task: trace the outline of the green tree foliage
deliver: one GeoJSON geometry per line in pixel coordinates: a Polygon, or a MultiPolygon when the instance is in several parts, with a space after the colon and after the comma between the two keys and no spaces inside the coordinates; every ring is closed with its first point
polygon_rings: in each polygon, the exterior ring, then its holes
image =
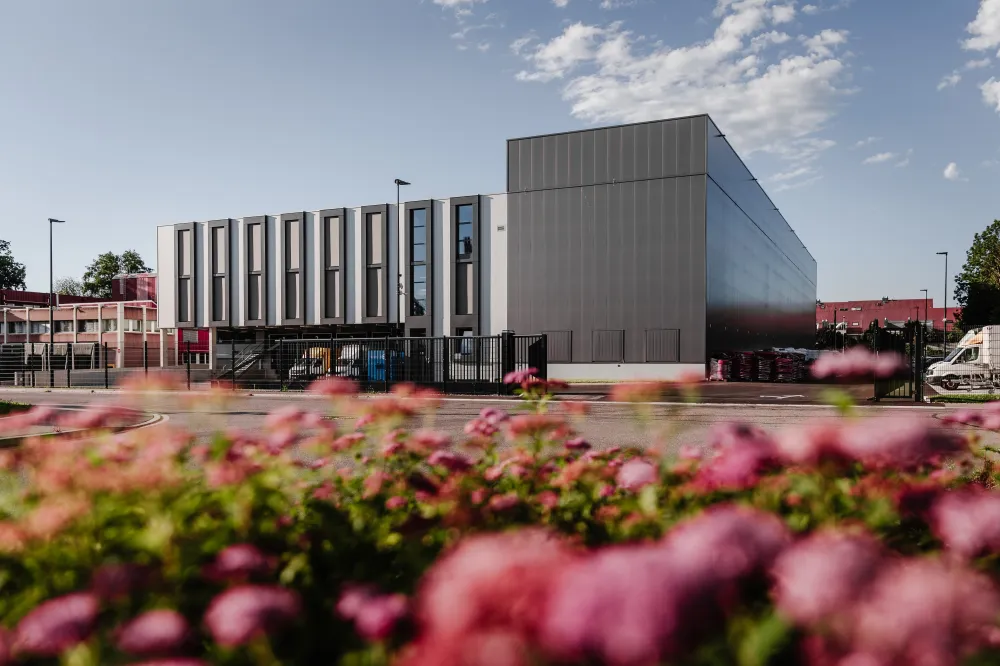
{"type": "Polygon", "coordinates": [[[25,282],[26,270],[25,266],[14,259],[10,248],[10,243],[4,240],[0,240],[0,289],[25,289],[25,282]]]}
{"type": "Polygon", "coordinates": [[[986,325],[1000,323],[1000,220],[996,220],[982,232],[975,235],[962,270],[956,279],[955,296],[961,310],[959,317],[958,326],[963,330],[986,325]]]}
{"type": "Polygon", "coordinates": [[[72,277],[63,277],[55,280],[54,290],[56,294],[64,295],[79,296],[84,295],[84,288],[82,282],[72,277]]]}
{"type": "Polygon", "coordinates": [[[112,297],[112,283],[114,276],[123,274],[151,272],[151,268],[147,266],[139,254],[134,250],[128,250],[120,255],[110,252],[101,253],[87,268],[83,277],[83,290],[85,295],[106,298],[112,297]]]}

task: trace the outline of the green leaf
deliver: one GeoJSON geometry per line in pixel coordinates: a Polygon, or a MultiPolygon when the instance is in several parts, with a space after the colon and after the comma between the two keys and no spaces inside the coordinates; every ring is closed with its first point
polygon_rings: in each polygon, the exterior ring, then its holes
{"type": "Polygon", "coordinates": [[[642,512],[649,516],[655,515],[658,510],[658,502],[657,489],[655,485],[647,485],[640,491],[639,498],[639,507],[642,512]]]}
{"type": "Polygon", "coordinates": [[[762,620],[757,622],[742,636],[737,649],[738,655],[738,662],[740,666],[762,666],[768,662],[770,658],[782,648],[788,638],[790,629],[784,620],[775,613],[771,613],[762,620]]]}

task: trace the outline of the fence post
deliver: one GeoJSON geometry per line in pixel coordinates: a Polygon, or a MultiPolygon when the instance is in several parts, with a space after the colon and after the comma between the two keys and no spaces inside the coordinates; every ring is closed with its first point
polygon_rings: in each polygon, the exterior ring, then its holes
{"type": "Polygon", "coordinates": [[[543,333],[541,336],[541,348],[538,371],[540,379],[547,380],[548,376],[547,368],[548,364],[547,349],[547,334],[543,333]]]}
{"type": "Polygon", "coordinates": [[[922,403],[924,399],[924,392],[923,369],[925,352],[924,341],[924,330],[922,325],[915,329],[913,356],[914,356],[915,383],[914,390],[914,394],[915,402],[922,403]]]}
{"type": "Polygon", "coordinates": [[[147,377],[148,375],[149,364],[148,359],[148,341],[143,340],[143,362],[144,373],[147,377]]]}
{"type": "Polygon", "coordinates": [[[278,344],[277,348],[278,354],[279,390],[285,390],[284,351],[284,340],[278,340],[278,344]]]}
{"type": "Polygon", "coordinates": [[[510,330],[505,330],[500,334],[501,346],[500,363],[498,384],[498,394],[502,394],[506,393],[505,386],[503,382],[505,376],[509,373],[515,371],[514,336],[514,332],[510,330]]]}
{"type": "Polygon", "coordinates": [[[236,381],[237,375],[236,362],[235,339],[235,330],[231,330],[231,353],[232,375],[232,390],[235,391],[236,389],[236,381]]]}
{"type": "Polygon", "coordinates": [[[104,388],[107,389],[109,388],[109,380],[108,357],[108,347],[106,342],[103,343],[104,360],[103,364],[104,374],[104,388]]]}
{"type": "Polygon", "coordinates": [[[449,342],[449,338],[446,334],[442,339],[443,353],[443,364],[442,368],[443,380],[443,392],[448,394],[448,387],[450,376],[451,348],[449,342]]]}
{"type": "Polygon", "coordinates": [[[190,341],[186,341],[186,376],[187,390],[190,391],[191,385],[191,345],[190,341]]]}
{"type": "Polygon", "coordinates": [[[73,343],[68,343],[67,346],[66,378],[66,384],[68,389],[72,386],[71,381],[71,375],[72,367],[74,362],[73,347],[73,343]]]}

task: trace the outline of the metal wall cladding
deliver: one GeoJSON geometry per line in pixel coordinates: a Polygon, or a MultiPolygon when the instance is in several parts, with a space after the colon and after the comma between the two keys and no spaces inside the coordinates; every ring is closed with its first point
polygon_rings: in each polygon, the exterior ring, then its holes
{"type": "Polygon", "coordinates": [[[508,326],[516,331],[571,331],[572,362],[592,362],[595,331],[624,330],[624,362],[644,363],[647,329],[679,329],[680,363],[701,363],[705,357],[705,175],[510,194],[508,198],[508,326]]]}
{"type": "Polygon", "coordinates": [[[766,349],[773,347],[813,347],[815,332],[816,262],[716,127],[709,120],[708,137],[707,233],[707,347],[709,354],[716,352],[766,349]]]}
{"type": "Polygon", "coordinates": [[[513,193],[645,180],[706,173],[707,158],[705,140],[709,120],[707,116],[685,118],[512,140],[508,141],[508,192],[513,193]]]}

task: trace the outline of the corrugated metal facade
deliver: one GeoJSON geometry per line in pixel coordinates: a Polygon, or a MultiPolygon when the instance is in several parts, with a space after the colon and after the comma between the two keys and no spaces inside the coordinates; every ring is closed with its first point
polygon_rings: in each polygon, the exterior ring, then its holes
{"type": "Polygon", "coordinates": [[[557,334],[561,347],[571,343],[571,360],[559,348],[560,362],[639,362],[666,357],[677,357],[674,362],[697,363],[705,361],[705,296],[706,115],[564,134],[511,140],[508,144],[508,326],[515,331],[544,331],[557,334]],[[646,354],[649,340],[656,348],[646,354]],[[667,329],[675,333],[650,334],[667,329]]]}
{"type": "Polygon", "coordinates": [[[715,125],[708,120],[707,244],[707,352],[754,350],[776,347],[813,347],[815,340],[814,309],[817,291],[817,263],[715,125]]]}

